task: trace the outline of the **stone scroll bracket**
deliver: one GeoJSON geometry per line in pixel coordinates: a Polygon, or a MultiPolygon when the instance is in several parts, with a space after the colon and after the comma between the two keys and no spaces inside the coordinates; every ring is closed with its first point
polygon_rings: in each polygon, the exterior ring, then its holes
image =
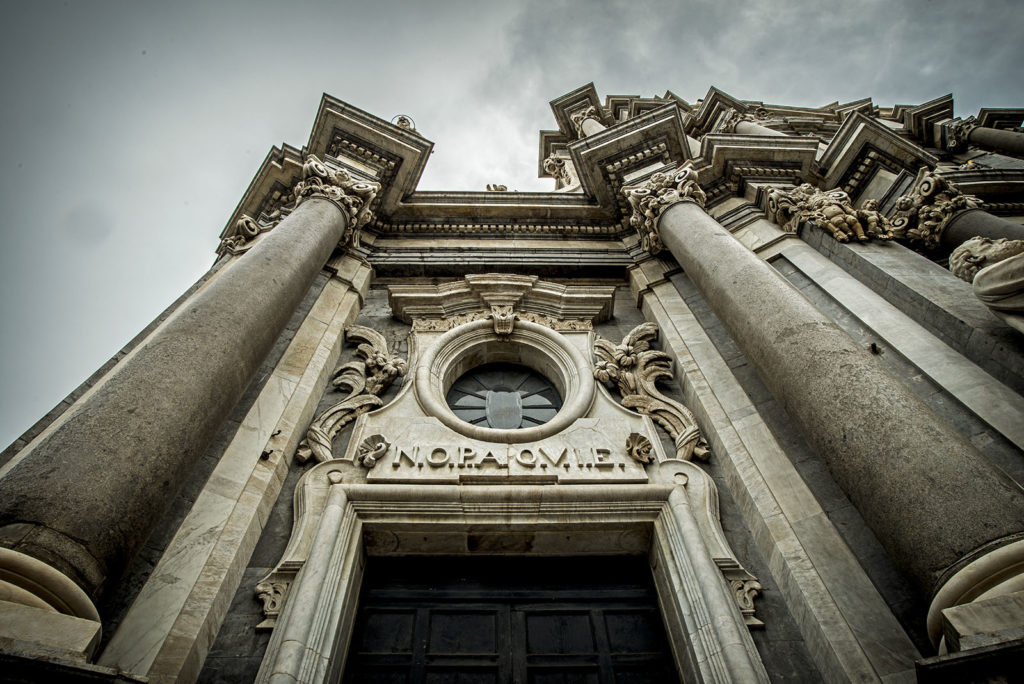
{"type": "Polygon", "coordinates": [[[656,324],[648,322],[634,328],[618,345],[599,337],[594,342],[594,354],[597,360],[594,367],[594,376],[600,382],[617,387],[620,393],[622,405],[650,417],[668,433],[675,443],[676,458],[686,461],[693,459],[706,460],[710,457],[708,444],[701,434],[694,415],[686,406],[664,395],[656,386],[659,380],[673,378],[671,358],[665,353],[650,347],[659,332],[656,324]]]}
{"type": "Polygon", "coordinates": [[[363,326],[351,325],[346,329],[345,336],[348,341],[358,343],[357,354],[363,359],[342,364],[334,373],[331,382],[332,386],[346,392],[345,397],[315,418],[308,429],[306,437],[300,444],[296,452],[296,459],[304,463],[312,458],[319,462],[333,460],[333,440],[342,428],[363,413],[383,405],[380,395],[388,388],[397,377],[404,376],[408,368],[407,360],[390,354],[386,339],[379,333],[363,326]]]}

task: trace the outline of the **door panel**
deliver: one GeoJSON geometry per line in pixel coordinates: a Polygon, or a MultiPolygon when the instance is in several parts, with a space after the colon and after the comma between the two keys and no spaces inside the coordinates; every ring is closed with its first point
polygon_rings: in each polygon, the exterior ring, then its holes
{"type": "Polygon", "coordinates": [[[648,568],[643,558],[454,558],[371,558],[367,566],[358,618],[348,658],[345,682],[529,683],[546,684],[667,682],[676,678],[648,568]]]}

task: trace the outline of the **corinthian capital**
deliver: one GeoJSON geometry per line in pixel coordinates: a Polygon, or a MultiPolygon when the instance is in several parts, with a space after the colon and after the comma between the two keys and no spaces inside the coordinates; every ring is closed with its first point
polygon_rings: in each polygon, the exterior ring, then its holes
{"type": "Polygon", "coordinates": [[[655,173],[642,185],[622,189],[624,194],[632,209],[630,224],[640,234],[643,248],[653,255],[659,252],[663,247],[659,231],[660,216],[671,206],[679,202],[687,201],[696,203],[703,209],[707,197],[697,182],[697,172],[689,161],[680,170],[668,173],[655,173]]]}
{"type": "Polygon", "coordinates": [[[601,116],[599,110],[594,106],[589,106],[586,108],[571,114],[570,118],[578,137],[584,137],[583,126],[583,122],[587,119],[592,119],[601,124],[601,116]]]}
{"type": "Polygon", "coordinates": [[[295,185],[294,192],[296,206],[306,199],[312,197],[325,198],[333,202],[349,216],[349,225],[342,240],[343,245],[358,246],[360,229],[372,219],[371,204],[381,186],[377,183],[354,180],[347,171],[341,169],[335,170],[330,168],[314,155],[309,155],[303,166],[301,180],[295,185]]]}
{"type": "Polygon", "coordinates": [[[976,118],[970,115],[967,119],[957,120],[945,126],[947,133],[946,144],[946,148],[951,151],[961,149],[966,147],[968,141],[968,137],[971,131],[978,126],[976,118]]]}
{"type": "Polygon", "coordinates": [[[921,168],[914,184],[912,192],[899,198],[896,203],[896,211],[892,223],[896,236],[924,249],[935,249],[940,243],[942,234],[952,218],[961,211],[980,207],[983,203],[978,197],[964,194],[952,183],[925,168],[921,168]]]}
{"type": "Polygon", "coordinates": [[[749,122],[757,122],[757,118],[753,114],[741,112],[735,109],[729,109],[726,113],[725,117],[721,119],[713,132],[720,133],[736,133],[736,127],[739,123],[744,121],[749,122]]]}

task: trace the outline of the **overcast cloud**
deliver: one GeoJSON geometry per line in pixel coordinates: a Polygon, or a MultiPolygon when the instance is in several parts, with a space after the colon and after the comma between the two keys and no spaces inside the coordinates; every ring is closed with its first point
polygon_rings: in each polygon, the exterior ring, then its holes
{"type": "Polygon", "coordinates": [[[692,103],[714,85],[739,98],[813,106],[871,96],[877,104],[919,103],[952,91],[961,117],[984,107],[1024,106],[1024,13],[1018,1],[759,2],[752,0],[701,2],[379,2],[371,4],[316,2],[82,2],[6,2],[4,11],[2,132],[0,244],[0,448],[13,440],[119,349],[210,266],[221,229],[271,145],[305,143],[323,91],[385,119],[404,112],[436,146],[420,188],[482,190],[487,183],[506,183],[510,190],[547,190],[553,184],[536,178],[538,129],[555,127],[547,102],[592,80],[600,94],[662,95],[668,88],[692,103]]]}

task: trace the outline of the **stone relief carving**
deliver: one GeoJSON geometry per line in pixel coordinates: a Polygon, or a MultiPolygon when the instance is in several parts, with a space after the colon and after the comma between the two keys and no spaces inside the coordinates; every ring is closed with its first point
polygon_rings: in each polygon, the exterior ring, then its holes
{"type": "Polygon", "coordinates": [[[297,207],[305,198],[316,197],[328,198],[349,215],[349,223],[341,241],[343,244],[355,247],[359,245],[360,229],[372,219],[370,206],[380,189],[380,184],[356,180],[346,171],[342,169],[335,170],[330,168],[314,155],[308,155],[302,169],[302,178],[294,188],[295,203],[297,207]]]}
{"type": "Polygon", "coordinates": [[[507,186],[502,184],[486,184],[486,191],[503,192],[507,192],[507,186]]]}
{"type": "Polygon", "coordinates": [[[991,239],[984,237],[975,237],[968,240],[954,250],[949,259],[949,266],[954,275],[972,284],[974,293],[994,314],[1019,331],[1024,332],[1024,240],[1010,240],[1005,238],[991,239]]]}
{"type": "Polygon", "coordinates": [[[742,567],[737,570],[729,569],[723,569],[723,573],[727,579],[744,619],[745,624],[749,627],[763,627],[764,623],[755,617],[754,598],[762,593],[763,588],[759,581],[742,567]],[[742,576],[733,578],[729,574],[742,576]]]}
{"type": "MultiPolygon", "coordinates": [[[[413,332],[444,332],[471,321],[488,319],[493,316],[493,311],[481,311],[442,318],[417,318],[413,320],[412,327],[413,332]]],[[[560,332],[569,331],[589,331],[594,328],[590,319],[561,319],[532,312],[520,311],[514,314],[516,319],[536,323],[560,332]]]]}
{"type": "Polygon", "coordinates": [[[912,192],[899,198],[896,203],[896,210],[892,223],[896,235],[914,245],[930,250],[939,246],[942,234],[951,219],[958,213],[967,209],[979,208],[983,202],[975,196],[963,194],[955,185],[925,168],[921,168],[915,180],[912,192]]]}
{"type": "Polygon", "coordinates": [[[709,456],[708,445],[701,435],[693,414],[683,405],[662,394],[655,385],[659,379],[672,379],[671,360],[666,353],[651,348],[651,343],[658,334],[658,326],[648,322],[635,327],[618,345],[599,337],[595,340],[594,349],[597,360],[593,374],[598,381],[616,386],[620,391],[622,405],[649,416],[666,430],[675,442],[676,458],[688,461],[692,459],[707,460],[709,456]]]}
{"type": "Polygon", "coordinates": [[[561,157],[555,155],[551,155],[544,160],[543,167],[546,173],[550,174],[556,181],[556,190],[560,190],[575,187],[579,182],[572,160],[561,157]]]}
{"type": "Polygon", "coordinates": [[[255,597],[263,603],[262,610],[265,620],[257,629],[273,626],[280,614],[290,582],[274,581],[269,576],[255,586],[255,597]]]}
{"type": "Polygon", "coordinates": [[[633,432],[627,437],[626,446],[627,453],[637,462],[643,464],[651,463],[654,459],[652,454],[653,446],[649,439],[645,436],[639,433],[633,432]]]}
{"type": "Polygon", "coordinates": [[[570,118],[578,137],[584,137],[583,128],[583,122],[587,119],[593,119],[600,123],[601,121],[601,115],[598,109],[594,106],[589,106],[570,115],[570,118]]]}
{"type": "Polygon", "coordinates": [[[706,200],[706,195],[697,182],[698,175],[691,162],[687,162],[684,166],[675,172],[654,174],[642,185],[622,190],[632,209],[630,225],[639,232],[643,248],[653,255],[661,251],[663,247],[659,231],[659,220],[664,211],[676,203],[686,201],[693,202],[704,208],[706,200]]]}
{"type": "Polygon", "coordinates": [[[357,449],[355,457],[355,461],[366,468],[372,468],[387,451],[391,444],[380,434],[375,434],[364,439],[357,449]]]}
{"type": "Polygon", "coordinates": [[[492,305],[489,316],[493,322],[495,335],[506,336],[512,333],[517,315],[514,313],[512,305],[492,305]]]}
{"type": "Polygon", "coordinates": [[[769,219],[779,224],[786,232],[795,233],[803,222],[812,221],[827,231],[839,242],[847,242],[853,239],[864,241],[872,239],[888,240],[894,237],[892,226],[886,217],[879,212],[877,200],[868,200],[860,210],[854,209],[847,193],[841,190],[822,191],[807,182],[791,190],[773,189],[768,194],[767,213],[769,219]]]}
{"type": "MultiPolygon", "coordinates": [[[[243,253],[254,245],[256,237],[264,230],[257,221],[247,214],[243,214],[236,222],[234,230],[232,234],[222,239],[218,254],[229,253],[235,255],[243,253]]],[[[277,224],[274,223],[265,228],[266,232],[270,230],[277,224]]]]}
{"type": "MultiPolygon", "coordinates": [[[[756,123],[758,119],[755,115],[749,113],[741,112],[735,109],[729,109],[714,132],[727,133],[736,133],[736,127],[739,123],[744,121],[756,123]]],[[[762,118],[768,118],[767,116],[762,118]]]]}
{"type": "Polygon", "coordinates": [[[966,119],[958,120],[946,125],[947,135],[946,145],[948,150],[953,151],[967,147],[968,137],[971,131],[978,126],[977,120],[974,116],[970,116],[966,119]]]}
{"type": "Polygon", "coordinates": [[[402,358],[390,355],[384,337],[375,331],[362,326],[352,325],[346,329],[346,340],[360,342],[356,352],[365,360],[350,362],[342,365],[334,373],[331,384],[348,392],[344,399],[326,410],[311,423],[306,436],[297,449],[296,457],[301,463],[313,458],[319,462],[331,460],[333,439],[344,426],[363,413],[383,404],[379,396],[397,377],[405,375],[408,363],[402,358]]]}

